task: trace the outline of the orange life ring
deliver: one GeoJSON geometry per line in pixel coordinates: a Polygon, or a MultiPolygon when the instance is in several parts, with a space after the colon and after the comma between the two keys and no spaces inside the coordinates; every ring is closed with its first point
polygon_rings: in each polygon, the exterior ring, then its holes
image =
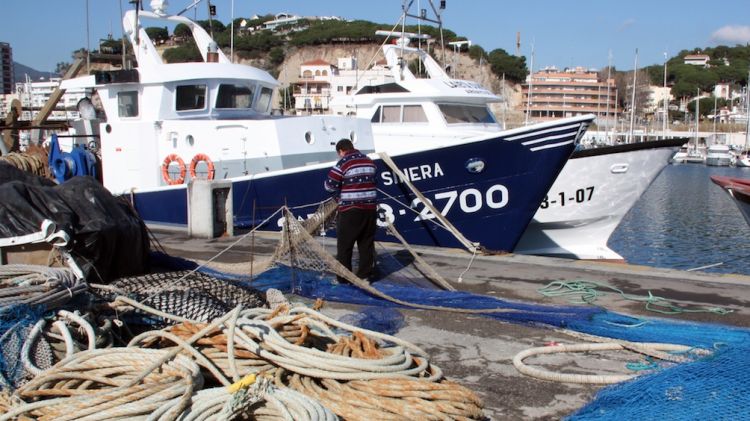
{"type": "Polygon", "coordinates": [[[186,174],[186,167],[184,161],[178,155],[174,154],[169,154],[164,160],[162,166],[162,175],[163,179],[167,184],[172,185],[176,185],[181,184],[184,182],[186,174]],[[180,173],[177,178],[171,178],[168,170],[171,163],[177,162],[179,167],[180,173]]]}
{"type": "Polygon", "coordinates": [[[194,156],[190,164],[189,169],[191,178],[196,179],[196,167],[199,162],[205,162],[207,166],[208,171],[206,179],[209,180],[213,180],[215,175],[215,170],[214,165],[210,158],[206,154],[200,153],[194,156]]]}

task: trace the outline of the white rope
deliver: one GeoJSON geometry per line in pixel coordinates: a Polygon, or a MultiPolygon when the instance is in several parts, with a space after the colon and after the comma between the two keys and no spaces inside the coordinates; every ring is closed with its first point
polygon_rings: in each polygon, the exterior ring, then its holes
{"type": "MultiPolygon", "coordinates": [[[[566,345],[564,344],[527,349],[516,354],[513,359],[513,364],[519,372],[529,376],[545,380],[574,383],[595,384],[614,384],[632,379],[638,375],[592,375],[561,373],[557,373],[547,370],[528,366],[522,361],[528,357],[545,354],[613,350],[623,350],[628,349],[620,343],[611,342],[607,343],[583,344],[566,345]]],[[[683,352],[688,351],[692,347],[681,345],[657,343],[638,343],[639,347],[646,350],[671,351],[683,352]]]]}

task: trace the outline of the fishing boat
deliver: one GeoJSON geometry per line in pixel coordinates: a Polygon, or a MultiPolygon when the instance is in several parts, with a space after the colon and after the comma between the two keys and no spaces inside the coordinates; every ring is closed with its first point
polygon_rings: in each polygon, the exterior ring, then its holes
{"type": "MultiPolygon", "coordinates": [[[[371,120],[376,151],[399,154],[430,147],[448,147],[477,138],[487,138],[505,133],[489,108],[489,104],[503,100],[477,82],[452,79],[428,53],[414,44],[417,39],[426,45],[428,38],[422,34],[387,31],[379,31],[380,35],[394,38],[393,42],[385,42],[381,49],[392,77],[383,84],[361,86],[353,94],[333,98],[331,108],[338,114],[350,114],[371,120]],[[420,78],[412,70],[417,59],[425,73],[420,78]]],[[[534,217],[513,250],[517,253],[553,255],[585,259],[601,259],[622,260],[620,256],[606,246],[609,236],[630,208],[665,166],[674,152],[685,140],[640,143],[621,147],[603,148],[588,152],[573,153],[577,158],[568,161],[552,187],[540,201],[534,217]]],[[[507,154],[493,157],[504,165],[516,166],[520,163],[507,154]]],[[[532,125],[517,130],[522,132],[536,126],[532,125]]],[[[569,124],[562,119],[551,124],[569,124]]]]}
{"type": "Polygon", "coordinates": [[[737,205],[747,223],[750,225],[750,179],[733,177],[719,176],[710,176],[712,181],[724,189],[734,201],[737,205]]]}
{"type": "MultiPolygon", "coordinates": [[[[122,20],[137,60],[137,67],[129,70],[104,72],[63,82],[63,87],[86,86],[96,90],[107,121],[88,123],[99,135],[93,147],[101,154],[102,182],[112,193],[126,196],[149,225],[186,227],[196,212],[189,204],[194,187],[205,184],[201,179],[226,188],[207,195],[205,201],[214,201],[232,212],[228,224],[235,228],[259,227],[278,230],[283,219],[272,215],[282,206],[290,207],[301,219],[313,213],[320,202],[328,198],[321,184],[337,158],[333,145],[341,138],[350,138],[363,153],[375,151],[370,120],[339,116],[272,116],[271,95],[278,82],[263,70],[231,62],[202,28],[186,17],[167,14],[163,7],[149,11],[128,11],[122,20]],[[188,25],[204,61],[197,63],[164,63],[141,23],[145,20],[155,26],[188,25]]],[[[372,155],[378,167],[380,187],[379,211],[381,227],[391,222],[409,243],[415,244],[511,251],[545,195],[594,117],[582,116],[510,130],[479,133],[448,145],[433,144],[407,152],[392,153],[390,158],[372,155]]],[[[75,173],[66,154],[90,156],[79,152],[93,145],[88,137],[74,137],[60,140],[59,173],[75,173]]],[[[453,89],[476,90],[476,86],[454,81],[453,89]]],[[[394,237],[381,233],[377,239],[393,241],[394,237]]]]}

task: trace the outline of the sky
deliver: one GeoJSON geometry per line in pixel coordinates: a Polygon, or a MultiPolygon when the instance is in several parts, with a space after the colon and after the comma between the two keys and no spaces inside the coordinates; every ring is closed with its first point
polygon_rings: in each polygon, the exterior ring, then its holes
{"type": "MultiPolygon", "coordinates": [[[[525,1],[517,0],[447,0],[442,16],[444,26],[489,51],[499,47],[514,55],[516,51],[516,34],[520,32],[520,54],[526,57],[528,66],[536,70],[549,66],[561,68],[577,66],[600,69],[611,63],[619,70],[628,70],[639,67],[663,63],[665,52],[670,57],[685,49],[701,48],[750,43],[750,19],[748,0],[725,0],[719,3],[694,0],[574,0],[570,1],[548,0],[525,1]]],[[[14,61],[41,71],[53,71],[58,62],[71,62],[71,52],[87,45],[87,20],[89,45],[96,50],[99,40],[112,33],[116,39],[122,35],[120,11],[132,8],[129,0],[2,0],[0,20],[0,42],[11,43],[14,61]]],[[[339,16],[346,19],[362,19],[393,26],[400,18],[403,0],[210,0],[217,8],[218,19],[227,25],[231,20],[232,4],[235,18],[284,12],[305,16],[339,16]]],[[[185,14],[190,18],[207,19],[207,6],[205,0],[195,10],[185,14]]],[[[169,0],[169,11],[175,13],[185,8],[193,0],[169,0]]],[[[419,8],[429,8],[428,0],[413,0],[411,9],[414,14],[419,8]]],[[[441,0],[433,0],[437,8],[441,0]]],[[[144,0],[147,10],[150,0],[144,0]]]]}

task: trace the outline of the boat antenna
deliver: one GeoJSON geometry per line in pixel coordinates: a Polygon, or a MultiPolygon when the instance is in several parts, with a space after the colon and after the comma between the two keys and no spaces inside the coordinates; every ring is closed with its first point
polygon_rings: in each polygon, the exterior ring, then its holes
{"type": "Polygon", "coordinates": [[[442,20],[441,16],[442,12],[446,7],[446,0],[440,0],[440,4],[438,8],[436,8],[433,0],[428,0],[431,9],[436,18],[431,18],[427,16],[426,9],[419,9],[419,15],[410,14],[409,10],[414,2],[414,0],[404,0],[402,7],[403,11],[402,18],[403,18],[402,25],[402,32],[405,32],[405,17],[411,17],[417,19],[418,22],[425,21],[437,24],[439,29],[442,52],[442,65],[445,69],[446,60],[446,56],[442,20]]]}
{"type": "Polygon", "coordinates": [[[90,1],[86,0],[86,47],[87,51],[86,52],[86,56],[87,74],[90,74],[90,51],[91,53],[90,46],[89,13],[89,2],[90,1]]]}
{"type": "Polygon", "coordinates": [[[214,39],[213,29],[212,16],[212,12],[215,12],[215,6],[212,6],[210,0],[207,0],[208,12],[209,29],[210,37],[214,39]]]}
{"type": "Polygon", "coordinates": [[[193,8],[203,1],[204,0],[194,0],[191,4],[184,8],[183,10],[176,14],[176,16],[179,16],[193,8]]]}

